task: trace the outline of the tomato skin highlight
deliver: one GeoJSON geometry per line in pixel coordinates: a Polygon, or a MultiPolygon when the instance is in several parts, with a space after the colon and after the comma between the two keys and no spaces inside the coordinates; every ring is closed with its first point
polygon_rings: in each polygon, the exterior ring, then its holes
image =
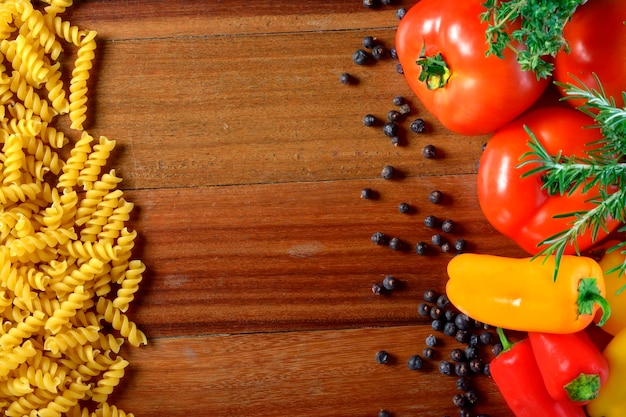
{"type": "MultiPolygon", "coordinates": [[[[595,206],[587,200],[598,195],[597,188],[593,187],[585,195],[578,188],[570,195],[550,195],[547,190],[542,189],[543,184],[540,172],[523,178],[522,174],[535,166],[531,164],[519,167],[522,155],[530,150],[528,143],[530,138],[523,126],[528,127],[552,156],[560,152],[565,155],[585,156],[584,149],[591,149],[586,145],[602,137],[600,129],[588,127],[594,124],[590,117],[576,110],[564,106],[540,108],[527,113],[495,133],[489,141],[480,159],[477,180],[477,189],[480,206],[483,213],[492,226],[501,233],[515,241],[522,249],[534,255],[544,247],[537,244],[555,234],[569,228],[573,218],[555,218],[553,216],[572,212],[591,209],[595,206]]],[[[608,234],[600,230],[595,242],[589,232],[576,239],[578,247],[581,253],[608,234]]],[[[617,228],[620,223],[610,218],[606,225],[609,232],[617,228]]],[[[566,249],[566,254],[576,254],[576,248],[570,245],[566,249]]]]}
{"type": "MultiPolygon", "coordinates": [[[[574,76],[589,88],[599,88],[593,75],[597,75],[608,97],[613,97],[618,107],[624,107],[622,92],[626,90],[626,26],[626,2],[622,0],[591,0],[578,7],[571,20],[565,25],[563,34],[570,47],[570,52],[562,51],[557,54],[554,60],[554,80],[563,83],[569,83],[580,84],[569,75],[574,76]]],[[[582,99],[570,99],[566,101],[575,108],[585,103],[582,99]]],[[[560,88],[562,95],[564,89],[560,88]]]]}
{"type": "Polygon", "coordinates": [[[541,95],[549,84],[549,79],[538,80],[532,71],[521,71],[514,52],[507,47],[504,60],[494,56],[486,56],[487,45],[485,35],[488,22],[480,22],[479,14],[485,11],[482,0],[421,0],[410,8],[399,24],[396,35],[396,50],[408,83],[425,107],[450,131],[463,135],[480,135],[490,133],[505,125],[529,108],[541,95]],[[432,57],[440,53],[450,69],[450,77],[444,87],[429,90],[426,84],[418,79],[423,68],[416,63],[423,51],[426,56],[432,57]]]}

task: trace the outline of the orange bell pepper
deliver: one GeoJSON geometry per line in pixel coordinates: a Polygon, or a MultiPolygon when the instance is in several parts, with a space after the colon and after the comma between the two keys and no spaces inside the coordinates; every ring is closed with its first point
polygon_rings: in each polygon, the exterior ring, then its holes
{"type": "Polygon", "coordinates": [[[555,264],[555,257],[539,258],[511,258],[489,255],[465,253],[454,257],[449,263],[447,269],[449,277],[446,288],[448,297],[454,306],[464,313],[476,320],[495,326],[518,331],[554,333],[572,333],[582,330],[592,322],[595,314],[602,306],[603,316],[599,325],[603,324],[610,315],[610,308],[604,297],[606,293],[603,272],[598,262],[588,257],[565,255],[561,258],[557,276],[554,280],[555,264]]]}

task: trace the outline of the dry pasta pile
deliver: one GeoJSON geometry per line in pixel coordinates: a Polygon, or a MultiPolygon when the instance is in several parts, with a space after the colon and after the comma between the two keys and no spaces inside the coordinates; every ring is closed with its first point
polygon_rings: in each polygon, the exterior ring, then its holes
{"type": "Polygon", "coordinates": [[[72,0],[46,0],[33,3],[23,0],[0,0],[0,396],[0,408],[6,416],[50,417],[61,416],[101,417],[130,415],[107,401],[130,363],[119,354],[122,343],[138,346],[146,343],[146,337],[128,317],[126,312],[139,286],[146,265],[130,258],[137,233],[125,227],[133,206],[117,187],[121,180],[113,170],[105,172],[106,162],[116,143],[104,137],[94,139],[83,127],[87,110],[87,84],[95,55],[95,32],[82,30],[63,19],[63,11],[72,5],[72,0]]]}

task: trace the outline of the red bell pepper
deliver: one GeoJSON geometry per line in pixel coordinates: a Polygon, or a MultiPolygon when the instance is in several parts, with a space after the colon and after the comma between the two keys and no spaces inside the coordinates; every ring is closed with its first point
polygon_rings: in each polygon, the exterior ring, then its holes
{"type": "Polygon", "coordinates": [[[490,372],[492,377],[508,406],[516,417],[585,417],[585,413],[582,407],[569,401],[556,400],[550,396],[543,382],[541,373],[529,340],[525,339],[514,344],[510,343],[501,329],[497,329],[503,348],[500,354],[490,362],[490,372]]]}
{"type": "MultiPolygon", "coordinates": [[[[519,159],[531,149],[528,143],[531,139],[525,127],[529,129],[551,155],[563,155],[585,157],[587,152],[593,149],[589,144],[602,138],[602,130],[588,127],[595,123],[590,117],[579,111],[565,107],[548,107],[534,110],[522,116],[498,131],[491,137],[481,157],[478,172],[478,195],[480,206],[485,216],[494,228],[515,241],[521,248],[534,255],[546,246],[539,244],[546,239],[569,228],[573,217],[554,217],[562,214],[590,210],[596,206],[588,200],[599,195],[598,187],[593,186],[585,193],[578,187],[569,194],[551,193],[544,186],[540,172],[521,177],[525,173],[538,166],[533,163],[519,165],[528,158],[519,159]]],[[[619,226],[619,222],[611,219],[606,223],[606,230],[600,229],[594,239],[594,231],[590,228],[576,239],[576,245],[567,245],[565,254],[573,254],[584,251],[619,226]]]]}
{"type": "Polygon", "coordinates": [[[598,396],[601,387],[608,378],[609,370],[608,363],[600,351],[584,330],[575,333],[565,334],[556,334],[536,332],[531,332],[527,335],[531,345],[545,385],[550,395],[556,400],[565,401],[569,400],[582,406],[598,396]]]}

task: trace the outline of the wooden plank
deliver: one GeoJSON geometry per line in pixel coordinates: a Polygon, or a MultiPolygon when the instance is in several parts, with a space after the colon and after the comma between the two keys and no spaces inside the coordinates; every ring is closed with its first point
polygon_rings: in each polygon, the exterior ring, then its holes
{"type": "MultiPolygon", "coordinates": [[[[374,417],[382,407],[392,412],[394,417],[458,415],[458,409],[452,404],[452,397],[459,392],[456,388],[456,377],[441,375],[437,369],[439,361],[446,359],[451,349],[461,346],[451,339],[443,338],[432,361],[427,361],[422,371],[409,370],[406,363],[411,355],[421,353],[430,332],[422,326],[396,328],[282,333],[152,340],[147,347],[131,349],[125,354],[131,364],[129,374],[111,402],[140,417],[163,415],[182,417],[191,415],[272,417],[282,415],[305,417],[331,416],[336,417],[374,417]],[[387,365],[376,364],[375,355],[380,350],[387,350],[394,361],[387,365]]],[[[484,412],[497,417],[512,417],[489,377],[474,374],[470,379],[480,398],[472,412],[484,412]]],[[[485,359],[489,351],[485,346],[485,359]]]]}
{"type": "Polygon", "coordinates": [[[507,254],[520,254],[514,245],[491,229],[477,210],[477,199],[469,184],[475,181],[474,175],[408,178],[399,181],[369,180],[251,185],[247,186],[146,190],[128,192],[129,200],[137,202],[138,215],[132,226],[141,232],[142,245],[137,252],[150,268],[132,315],[150,336],[176,336],[202,334],[320,329],[416,323],[418,300],[427,288],[443,291],[446,279],[445,266],[452,254],[434,250],[432,255],[420,257],[411,248],[420,240],[429,241],[434,231],[424,226],[423,219],[428,214],[453,219],[457,225],[456,231],[446,236],[452,241],[462,237],[468,240],[468,250],[507,254]],[[389,273],[406,282],[404,288],[389,297],[375,297],[371,291],[371,284],[380,280],[389,273]],[[400,252],[374,245],[369,238],[377,231],[401,238],[410,249],[400,252]],[[377,201],[361,200],[359,190],[368,185],[381,194],[377,201]],[[446,203],[436,206],[428,201],[428,194],[436,188],[446,195],[446,203]],[[401,202],[407,202],[417,210],[412,214],[400,214],[396,206],[401,202]]]}

